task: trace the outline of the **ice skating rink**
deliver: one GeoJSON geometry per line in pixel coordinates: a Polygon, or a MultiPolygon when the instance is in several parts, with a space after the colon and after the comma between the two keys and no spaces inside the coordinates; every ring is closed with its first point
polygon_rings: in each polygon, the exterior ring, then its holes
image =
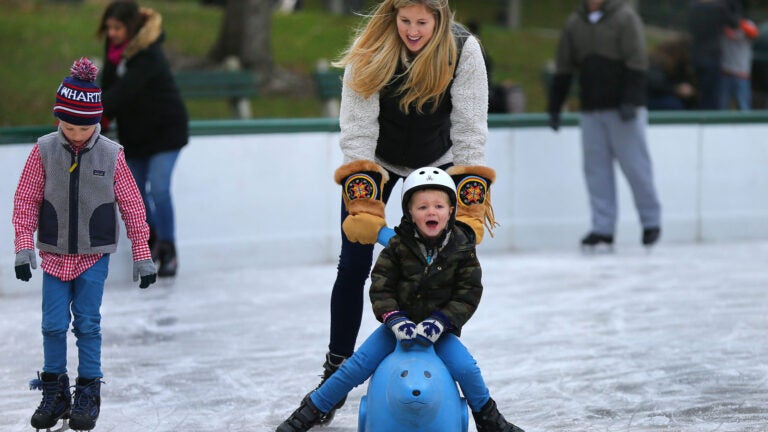
{"type": "MultiPolygon", "coordinates": [[[[462,339],[476,357],[495,399],[508,419],[530,432],[629,431],[768,431],[768,243],[662,244],[652,251],[624,246],[609,254],[586,256],[575,250],[528,253],[482,254],[485,291],[479,310],[464,330],[462,339]]],[[[132,282],[108,284],[103,305],[103,404],[96,431],[272,431],[296,407],[302,396],[317,384],[327,343],[330,288],[335,276],[335,264],[306,267],[254,268],[203,274],[182,266],[178,278],[141,290],[132,282]]],[[[39,268],[23,289],[1,290],[0,306],[0,431],[30,431],[29,418],[40,400],[40,392],[28,390],[28,382],[42,365],[39,303],[41,276],[39,268]]],[[[355,389],[331,426],[316,429],[331,432],[356,431],[358,402],[366,387],[355,389]]],[[[359,342],[378,324],[367,308],[359,342]]],[[[70,334],[70,376],[77,374],[74,337],[70,334]]],[[[131,258],[117,254],[111,260],[131,258]]]]}

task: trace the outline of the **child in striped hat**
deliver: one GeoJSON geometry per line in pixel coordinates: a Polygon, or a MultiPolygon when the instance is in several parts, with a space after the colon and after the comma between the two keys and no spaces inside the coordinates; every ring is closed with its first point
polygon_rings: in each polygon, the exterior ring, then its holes
{"type": "Polygon", "coordinates": [[[56,99],[53,109],[54,116],[60,120],[67,123],[80,126],[91,126],[100,122],[103,110],[101,99],[101,89],[94,83],[99,71],[91,61],[84,57],[74,62],[71,68],[71,75],[63,79],[57,91],[56,99]]]}
{"type": "Polygon", "coordinates": [[[126,227],[128,237],[132,243],[133,277],[143,289],[156,281],[156,271],[147,242],[149,233],[143,201],[127,163],[121,146],[100,134],[101,90],[94,83],[98,70],[86,57],[73,63],[70,75],[59,85],[53,112],[60,122],[57,131],[39,138],[28,157],[15,194],[12,220],[15,231],[15,272],[18,280],[29,281],[36,266],[35,246],[39,249],[42,271],[42,300],[43,370],[30,384],[32,389],[43,390],[42,401],[31,418],[31,425],[38,429],[53,428],[60,419],[70,418],[69,427],[74,430],[93,430],[100,411],[101,355],[101,307],[110,254],[116,251],[119,235],[118,208],[126,227]],[[77,343],[79,361],[74,396],[71,392],[67,373],[67,332],[71,322],[77,343]]]}

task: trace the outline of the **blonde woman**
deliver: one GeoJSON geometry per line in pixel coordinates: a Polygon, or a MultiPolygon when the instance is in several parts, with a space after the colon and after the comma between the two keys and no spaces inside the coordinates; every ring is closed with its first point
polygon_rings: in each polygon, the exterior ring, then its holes
{"type": "MultiPolygon", "coordinates": [[[[323,382],[353,353],[362,317],[364,288],[372,263],[373,250],[375,242],[386,244],[393,231],[386,227],[385,205],[395,184],[419,166],[433,166],[445,169],[453,178],[459,191],[457,220],[471,226],[476,244],[483,240],[484,226],[491,228],[494,223],[487,193],[496,173],[485,165],[485,146],[487,135],[488,86],[485,65],[479,41],[454,20],[447,0],[383,0],[368,16],[349,47],[334,65],[345,68],[340,113],[340,144],[344,157],[343,163],[335,172],[334,179],[342,188],[342,244],[337,276],[331,298],[331,323],[329,348],[324,365],[323,382]]],[[[335,409],[325,414],[323,421],[327,423],[333,416],[335,409]]]]}

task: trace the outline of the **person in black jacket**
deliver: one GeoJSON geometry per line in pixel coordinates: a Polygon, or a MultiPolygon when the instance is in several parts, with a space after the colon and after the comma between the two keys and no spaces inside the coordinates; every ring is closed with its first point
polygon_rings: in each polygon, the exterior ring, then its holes
{"type": "Polygon", "coordinates": [[[690,56],[690,38],[683,36],[658,43],[649,53],[649,65],[647,79],[648,98],[647,103],[648,110],[682,110],[695,108],[697,100],[696,80],[690,56]]]}
{"type": "Polygon", "coordinates": [[[688,7],[688,30],[692,40],[691,53],[696,75],[699,98],[698,110],[718,110],[721,106],[722,79],[721,70],[722,55],[721,38],[726,27],[734,29],[738,27],[738,20],[741,14],[741,7],[732,0],[690,0],[688,7]]]}
{"type": "MultiPolygon", "coordinates": [[[[171,176],[180,151],[188,142],[188,114],[162,49],[164,38],[161,15],[130,0],[116,0],[109,4],[103,14],[97,34],[105,40],[105,58],[102,80],[104,117],[116,120],[118,141],[125,149],[126,158],[144,200],[152,235],[150,241],[154,259],[159,261],[158,276],[175,276],[177,269],[174,210],[171,195],[171,176]]],[[[103,128],[108,128],[108,122],[102,122],[103,128]]]]}

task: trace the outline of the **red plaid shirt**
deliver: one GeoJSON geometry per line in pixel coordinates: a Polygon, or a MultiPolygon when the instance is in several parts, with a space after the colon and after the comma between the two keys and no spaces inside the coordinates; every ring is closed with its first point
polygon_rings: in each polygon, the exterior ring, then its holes
{"type": "MultiPolygon", "coordinates": [[[[34,250],[34,234],[37,230],[39,212],[43,199],[46,178],[38,145],[35,144],[24,167],[14,198],[14,207],[12,221],[15,231],[15,252],[25,249],[34,250]]],[[[117,203],[126,228],[126,234],[132,245],[132,253],[134,261],[151,259],[151,253],[148,246],[149,228],[146,222],[145,208],[139,191],[134,179],[126,163],[122,149],[118,154],[114,180],[114,190],[117,203]]],[[[103,254],[59,254],[40,251],[41,267],[46,273],[65,281],[74,279],[90,267],[101,258],[103,254]]]]}

